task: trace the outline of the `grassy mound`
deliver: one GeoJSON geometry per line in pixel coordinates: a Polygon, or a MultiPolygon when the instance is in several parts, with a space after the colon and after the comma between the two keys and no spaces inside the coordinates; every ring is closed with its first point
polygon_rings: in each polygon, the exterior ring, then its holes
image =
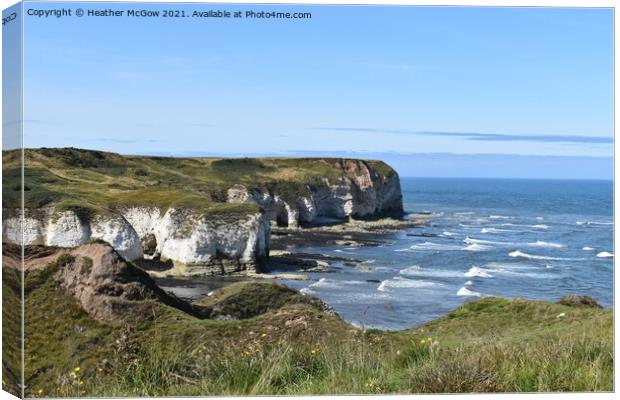
{"type": "Polygon", "coordinates": [[[329,307],[317,298],[304,296],[298,292],[284,285],[275,283],[258,283],[240,282],[225,287],[217,292],[212,296],[197,303],[211,309],[211,318],[218,319],[243,319],[255,317],[262,314],[280,309],[286,305],[299,304],[307,304],[317,308],[319,310],[330,311],[329,307]]]}

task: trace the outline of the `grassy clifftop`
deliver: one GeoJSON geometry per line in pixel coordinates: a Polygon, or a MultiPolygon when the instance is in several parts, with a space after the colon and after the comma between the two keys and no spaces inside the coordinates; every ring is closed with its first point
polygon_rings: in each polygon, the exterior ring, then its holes
{"type": "MultiPolygon", "coordinates": [[[[69,148],[25,149],[25,207],[34,209],[53,203],[62,208],[77,208],[92,212],[102,213],[123,205],[153,205],[165,209],[171,206],[189,207],[217,213],[245,213],[258,208],[251,204],[226,204],[226,190],[236,183],[277,191],[281,196],[293,198],[306,192],[308,185],[321,185],[324,177],[333,182],[345,174],[337,159],[321,158],[187,158],[126,156],[100,151],[69,148]]],[[[20,204],[21,151],[3,152],[3,179],[5,208],[20,204]]],[[[365,162],[383,175],[389,176],[395,173],[388,165],[380,161],[365,162]]]]}

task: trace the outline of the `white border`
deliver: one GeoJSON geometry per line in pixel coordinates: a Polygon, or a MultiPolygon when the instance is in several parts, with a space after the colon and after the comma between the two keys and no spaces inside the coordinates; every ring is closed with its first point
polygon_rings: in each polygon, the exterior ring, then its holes
{"type": "MultiPolygon", "coordinates": [[[[488,0],[438,0],[413,1],[409,0],[372,1],[364,0],[339,0],[335,1],[325,0],[268,1],[252,0],[235,1],[231,0],[207,1],[159,0],[137,0],[133,3],[193,3],[236,4],[240,3],[251,4],[297,4],[320,5],[378,5],[382,6],[395,5],[404,6],[413,5],[436,6],[471,6],[494,7],[584,7],[591,8],[598,7],[615,8],[620,5],[620,1],[598,0],[585,1],[581,0],[504,0],[500,2],[488,0]]],[[[484,398],[513,400],[527,398],[580,400],[585,398],[592,399],[611,399],[615,395],[608,393],[559,393],[557,394],[465,394],[443,395],[406,395],[374,396],[329,396],[329,399],[349,400],[353,398],[374,399],[390,398],[415,399],[457,398],[466,400],[484,398]]],[[[614,28],[614,78],[619,70],[616,61],[616,46],[620,34],[614,28]]],[[[619,87],[618,81],[614,79],[614,138],[615,136],[615,121],[618,114],[616,107],[616,97],[619,87]]],[[[110,2],[127,3],[120,1],[93,1],[65,0],[61,2],[74,3],[106,3],[110,2]]],[[[614,357],[614,388],[616,388],[620,377],[616,361],[614,357]]],[[[614,355],[617,344],[618,337],[615,333],[619,327],[614,312],[614,355]]],[[[4,9],[19,2],[12,0],[0,0],[0,5],[4,9]]],[[[614,182],[614,210],[616,210],[619,204],[617,187],[614,182]]],[[[618,275],[614,273],[614,305],[616,295],[618,291],[618,275]]],[[[0,392],[0,399],[13,399],[16,398],[5,392],[0,392]]],[[[618,236],[617,225],[614,223],[614,252],[618,236]]],[[[614,161],[614,181],[620,168],[614,161]]],[[[290,397],[266,397],[251,397],[257,399],[292,398],[290,397]]],[[[322,396],[301,396],[308,399],[323,398],[322,396]]],[[[246,399],[249,397],[225,397],[232,399],[246,399]]],[[[27,2],[53,2],[41,0],[30,0],[27,2]]],[[[618,144],[614,141],[614,153],[615,155],[618,144]]],[[[169,397],[173,399],[183,399],[180,397],[169,397]]],[[[2,45],[0,39],[0,55],[2,45]]],[[[614,259],[614,270],[616,264],[614,259]]]]}

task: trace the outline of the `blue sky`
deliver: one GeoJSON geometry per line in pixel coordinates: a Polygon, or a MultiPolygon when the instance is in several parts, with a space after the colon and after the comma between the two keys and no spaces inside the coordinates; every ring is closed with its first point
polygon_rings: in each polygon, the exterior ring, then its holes
{"type": "MultiPolygon", "coordinates": [[[[591,179],[612,177],[613,104],[612,11],[608,9],[361,7],[321,6],[235,6],[174,4],[177,9],[205,11],[209,9],[311,11],[312,20],[159,19],[86,17],[42,18],[25,16],[24,95],[25,145],[29,147],[73,146],[136,154],[207,155],[339,155],[382,158],[399,163],[401,175],[451,176],[487,176],[489,167],[458,168],[465,158],[485,153],[500,163],[517,163],[504,174],[508,177],[538,177],[542,171],[532,159],[553,161],[544,173],[559,177],[578,176],[585,167],[591,179]],[[420,161],[430,158],[452,167],[420,171],[420,161]]],[[[127,10],[127,4],[65,4],[69,8],[127,10]]],[[[52,9],[60,4],[25,3],[25,8],[52,9]]],[[[134,8],[160,10],[170,6],[137,4],[134,8]]]]}

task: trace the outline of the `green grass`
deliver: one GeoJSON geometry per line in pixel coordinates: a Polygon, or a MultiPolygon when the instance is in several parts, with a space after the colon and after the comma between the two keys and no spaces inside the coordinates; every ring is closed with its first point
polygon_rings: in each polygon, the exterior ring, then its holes
{"type": "Polygon", "coordinates": [[[22,335],[21,328],[21,278],[18,270],[4,265],[2,268],[2,351],[3,355],[2,364],[2,389],[21,398],[21,391],[18,386],[21,381],[21,339],[22,335]]]}
{"type": "MultiPolygon", "coordinates": [[[[346,174],[338,164],[338,159],[320,158],[233,158],[229,159],[211,158],[184,158],[127,156],[99,151],[68,148],[25,149],[24,192],[26,208],[36,209],[53,203],[61,209],[70,209],[78,207],[89,215],[113,212],[116,208],[135,205],[143,206],[150,205],[165,210],[173,206],[196,209],[199,213],[213,213],[219,215],[236,215],[259,210],[226,203],[227,190],[235,184],[243,184],[279,194],[288,201],[295,201],[299,196],[309,194],[309,188],[325,185],[324,178],[333,183],[346,174]]],[[[21,197],[21,159],[18,151],[3,151],[3,178],[5,209],[18,208],[21,197]]],[[[382,161],[369,161],[366,163],[387,176],[396,173],[382,161]]]]}
{"type": "Polygon", "coordinates": [[[396,332],[356,329],[337,317],[321,310],[319,302],[283,286],[271,283],[242,283],[233,285],[198,303],[212,308],[212,316],[234,316],[233,320],[199,319],[167,306],[156,306],[150,318],[129,326],[103,324],[93,320],[68,296],[54,285],[52,275],[57,263],[40,272],[27,274],[26,321],[26,395],[69,396],[118,396],[308,394],[543,391],[613,391],[612,310],[587,307],[573,307],[547,302],[487,298],[465,304],[447,315],[417,328],[396,332]]]}

